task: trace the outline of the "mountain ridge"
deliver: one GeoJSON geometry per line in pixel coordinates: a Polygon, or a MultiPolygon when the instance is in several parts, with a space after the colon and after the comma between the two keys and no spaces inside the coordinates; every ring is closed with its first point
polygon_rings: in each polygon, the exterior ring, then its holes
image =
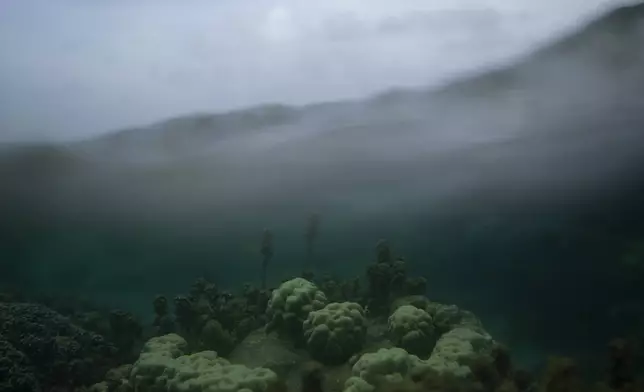
{"type": "Polygon", "coordinates": [[[163,211],[163,203],[193,205],[196,210],[209,203],[225,209],[226,203],[254,206],[301,196],[308,189],[318,189],[317,193],[305,195],[313,203],[349,203],[356,195],[375,194],[397,206],[397,194],[417,192],[399,200],[456,200],[472,193],[507,203],[503,190],[513,188],[517,198],[553,197],[565,191],[587,193],[591,182],[595,190],[612,177],[638,175],[637,168],[642,167],[637,146],[644,121],[644,53],[644,35],[640,34],[644,13],[644,4],[609,13],[572,36],[540,50],[515,65],[455,82],[441,89],[394,90],[364,100],[320,103],[294,107],[274,104],[220,114],[190,116],[166,120],[153,126],[75,144],[46,146],[0,155],[0,182],[14,186],[9,201],[39,203],[39,194],[56,194],[56,202],[93,209],[98,202],[123,205],[133,203],[132,209],[145,209],[153,198],[163,211]],[[613,63],[614,53],[632,53],[613,63]],[[27,172],[35,179],[29,183],[22,180],[27,172]]]}
{"type": "MultiPolygon", "coordinates": [[[[123,139],[131,138],[134,142],[143,135],[162,135],[178,144],[177,139],[188,137],[203,140],[211,133],[214,138],[231,136],[238,132],[248,131],[263,127],[277,126],[295,122],[307,114],[323,108],[354,105],[385,104],[393,102],[405,102],[445,95],[469,93],[490,93],[489,88],[500,88],[513,83],[514,78],[520,78],[525,68],[535,67],[535,63],[548,62],[551,57],[575,54],[571,52],[588,52],[600,40],[612,35],[618,39],[632,35],[633,31],[644,18],[644,2],[617,8],[594,20],[580,27],[576,31],[561,38],[555,39],[514,62],[461,76],[436,87],[402,88],[391,88],[361,99],[320,102],[303,105],[290,105],[278,103],[268,103],[222,112],[199,112],[165,119],[148,125],[116,130],[84,142],[72,143],[78,145],[95,142],[113,143],[117,145],[129,142],[123,139]]],[[[600,53],[594,60],[610,60],[612,53],[600,53]]],[[[611,44],[607,42],[602,50],[606,51],[611,44]]]]}

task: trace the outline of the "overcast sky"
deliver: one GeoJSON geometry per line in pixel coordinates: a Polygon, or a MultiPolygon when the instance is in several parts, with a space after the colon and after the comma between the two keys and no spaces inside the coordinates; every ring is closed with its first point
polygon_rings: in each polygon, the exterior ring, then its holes
{"type": "Polygon", "coordinates": [[[425,86],[443,82],[458,74],[510,60],[625,1],[611,0],[332,0],[317,1],[287,0],[0,0],[0,141],[82,138],[127,126],[145,124],[178,115],[200,111],[213,112],[268,102],[301,103],[364,96],[392,86],[425,86]]]}

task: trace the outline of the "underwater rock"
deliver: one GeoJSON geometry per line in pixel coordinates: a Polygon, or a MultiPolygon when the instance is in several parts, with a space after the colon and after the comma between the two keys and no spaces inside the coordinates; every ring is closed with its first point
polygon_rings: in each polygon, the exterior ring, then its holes
{"type": "Polygon", "coordinates": [[[87,331],[71,323],[69,319],[42,305],[26,303],[0,303],[0,336],[16,350],[22,353],[32,366],[42,389],[48,391],[58,388],[72,388],[76,386],[89,385],[101,380],[107,370],[116,363],[116,349],[99,335],[87,331]]]}
{"type": "Polygon", "coordinates": [[[247,336],[232,352],[229,356],[229,360],[233,363],[242,364],[251,368],[262,367],[270,369],[277,373],[281,377],[285,377],[292,371],[299,368],[299,365],[309,360],[308,354],[304,351],[295,349],[290,342],[281,339],[275,334],[266,334],[263,329],[258,329],[247,336]]]}

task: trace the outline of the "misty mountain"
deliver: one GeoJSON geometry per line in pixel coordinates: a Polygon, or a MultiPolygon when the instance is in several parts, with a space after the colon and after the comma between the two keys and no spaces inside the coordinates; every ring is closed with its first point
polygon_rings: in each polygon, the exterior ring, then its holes
{"type": "Polygon", "coordinates": [[[240,208],[265,208],[297,204],[320,208],[347,207],[354,211],[396,211],[465,200],[498,203],[572,201],[605,192],[608,183],[624,184],[640,175],[644,95],[644,4],[621,8],[512,65],[468,76],[438,88],[390,91],[365,100],[322,103],[296,107],[273,104],[219,114],[198,114],[172,119],[149,126],[118,131],[99,138],[63,145],[8,147],[2,157],[3,182],[14,196],[2,201],[9,205],[13,199],[33,210],[47,194],[45,210],[130,211],[180,212],[240,208]]]}

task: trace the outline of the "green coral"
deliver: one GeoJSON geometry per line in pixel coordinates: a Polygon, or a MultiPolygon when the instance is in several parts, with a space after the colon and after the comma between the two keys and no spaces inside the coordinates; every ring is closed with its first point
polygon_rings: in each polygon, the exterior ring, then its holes
{"type": "Polygon", "coordinates": [[[404,349],[409,353],[423,357],[429,356],[436,340],[435,329],[430,315],[425,311],[411,305],[402,305],[388,318],[388,333],[392,341],[395,345],[404,349]]]}
{"type": "Polygon", "coordinates": [[[455,328],[467,328],[482,333],[486,333],[481,322],[472,312],[458,308],[456,305],[448,305],[437,303],[431,303],[426,307],[427,312],[431,315],[435,326],[439,334],[443,334],[455,328]]]}
{"type": "Polygon", "coordinates": [[[232,392],[236,391],[251,392],[264,392],[270,389],[279,382],[277,375],[271,370],[263,368],[251,369],[242,365],[233,365],[213,351],[204,351],[189,355],[176,355],[181,353],[181,349],[187,345],[184,340],[176,335],[167,335],[158,338],[154,338],[146,344],[139,358],[132,368],[130,375],[130,382],[136,392],[232,392]]]}
{"type": "Polygon", "coordinates": [[[278,288],[274,290],[268,304],[267,311],[267,331],[275,330],[295,340],[300,340],[302,336],[302,328],[303,322],[307,319],[310,312],[323,308],[327,304],[327,299],[324,293],[318,289],[316,285],[311,282],[301,278],[295,278],[281,284],[278,288]]]}
{"type": "Polygon", "coordinates": [[[351,302],[330,303],[322,309],[309,313],[307,320],[303,323],[304,335],[308,350],[312,357],[326,364],[339,364],[344,362],[361,349],[366,335],[366,328],[365,311],[359,304],[351,302]]]}
{"type": "Polygon", "coordinates": [[[472,374],[467,362],[473,355],[486,353],[494,347],[494,341],[488,334],[479,332],[468,328],[458,327],[442,335],[438,341],[430,357],[426,363],[434,370],[440,373],[450,373],[459,377],[466,377],[472,374]]]}
{"type": "Polygon", "coordinates": [[[270,387],[278,382],[277,376],[273,371],[263,368],[251,369],[242,365],[233,365],[224,359],[218,357],[214,351],[205,351],[177,358],[173,367],[169,368],[166,372],[168,392],[182,392],[186,391],[203,392],[232,392],[236,391],[253,392],[266,392],[270,387]]]}
{"type": "Polygon", "coordinates": [[[130,375],[130,381],[135,390],[150,392],[166,392],[165,381],[163,377],[164,372],[173,365],[175,359],[182,355],[188,347],[187,341],[175,333],[153,338],[144,344],[139,358],[133,365],[130,375]]]}
{"type": "Polygon", "coordinates": [[[344,392],[370,392],[384,384],[389,383],[401,382],[407,377],[425,372],[428,368],[424,361],[400,348],[393,348],[385,349],[383,348],[374,353],[363,354],[360,358],[354,365],[352,369],[352,375],[345,383],[344,392]]]}

